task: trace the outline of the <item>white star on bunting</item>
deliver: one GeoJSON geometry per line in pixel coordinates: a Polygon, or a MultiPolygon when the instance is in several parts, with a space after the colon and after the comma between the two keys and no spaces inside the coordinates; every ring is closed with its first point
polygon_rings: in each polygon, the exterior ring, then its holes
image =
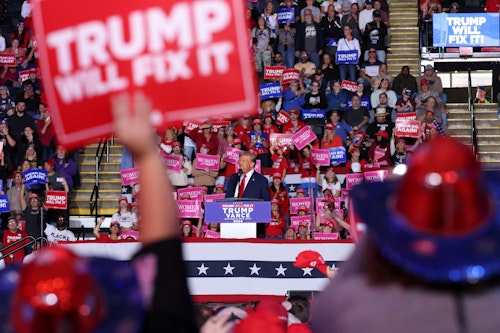
{"type": "Polygon", "coordinates": [[[303,276],[310,275],[308,276],[312,276],[311,271],[315,268],[302,268],[303,272],[303,276]]]}
{"type": "Polygon", "coordinates": [[[280,266],[276,268],[275,268],[277,272],[277,276],[281,275],[285,276],[285,271],[288,269],[282,266],[284,265],[280,264],[280,266]]]}
{"type": "Polygon", "coordinates": [[[262,267],[257,267],[255,263],[254,263],[252,267],[249,267],[250,271],[251,269],[251,273],[250,275],[256,274],[255,275],[259,276],[259,271],[261,268],[262,267]]]}
{"type": "Polygon", "coordinates": [[[201,274],[207,275],[207,271],[209,268],[209,267],[204,265],[204,264],[203,262],[201,266],[197,266],[198,272],[199,270],[198,275],[203,275],[201,274]]]}
{"type": "Polygon", "coordinates": [[[234,271],[235,267],[231,266],[229,262],[228,262],[227,266],[223,267],[223,268],[225,271],[224,275],[229,275],[227,274],[233,275],[233,269],[234,271]]]}

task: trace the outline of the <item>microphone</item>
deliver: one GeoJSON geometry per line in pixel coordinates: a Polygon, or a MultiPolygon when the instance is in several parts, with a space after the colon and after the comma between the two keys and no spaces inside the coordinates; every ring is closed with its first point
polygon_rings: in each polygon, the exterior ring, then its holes
{"type": "Polygon", "coordinates": [[[238,172],[238,175],[241,179],[241,176],[243,173],[242,169],[239,168],[237,174],[238,172]]]}
{"type": "MultiPolygon", "coordinates": [[[[237,185],[235,189],[235,194],[237,189],[238,190],[239,190],[241,183],[242,179],[241,177],[243,173],[243,172],[241,168],[239,168],[237,173],[238,175],[238,180],[237,185]]],[[[240,195],[240,193],[237,194],[240,195]]]]}

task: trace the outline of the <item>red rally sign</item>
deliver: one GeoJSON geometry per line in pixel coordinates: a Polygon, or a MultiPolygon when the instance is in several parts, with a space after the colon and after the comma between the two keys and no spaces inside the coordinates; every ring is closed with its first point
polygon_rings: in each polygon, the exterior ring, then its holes
{"type": "Polygon", "coordinates": [[[120,92],[143,91],[153,104],[152,120],[157,127],[182,123],[182,121],[213,117],[219,114],[237,116],[255,111],[256,107],[254,73],[249,59],[243,3],[239,0],[209,0],[159,1],[155,0],[108,2],[93,0],[76,0],[71,2],[72,9],[62,16],[59,9],[68,4],[65,0],[36,1],[34,11],[35,27],[40,41],[39,46],[42,73],[45,79],[45,89],[59,140],[63,144],[69,147],[75,147],[95,138],[110,135],[112,131],[112,115],[110,109],[110,97],[120,92]]]}
{"type": "Polygon", "coordinates": [[[46,208],[57,209],[67,209],[67,193],[64,191],[47,191],[46,194],[46,198],[44,207],[46,208]]]}
{"type": "Polygon", "coordinates": [[[395,128],[395,136],[400,137],[402,137],[419,138],[420,134],[420,130],[421,122],[417,120],[396,119],[395,128]]]}

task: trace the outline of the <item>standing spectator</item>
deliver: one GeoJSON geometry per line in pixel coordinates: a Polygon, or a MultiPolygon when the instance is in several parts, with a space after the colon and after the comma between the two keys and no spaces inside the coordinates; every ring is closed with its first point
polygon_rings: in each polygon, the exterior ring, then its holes
{"type": "Polygon", "coordinates": [[[286,112],[293,108],[297,109],[301,109],[305,103],[304,96],[305,89],[303,85],[301,80],[297,81],[295,80],[290,83],[288,88],[284,91],[283,96],[283,108],[286,112]]]}
{"type": "Polygon", "coordinates": [[[325,198],[331,196],[334,198],[340,197],[341,193],[341,184],[336,175],[333,168],[329,167],[326,172],[323,178],[318,171],[316,179],[318,185],[321,186],[321,190],[325,198]],[[329,194],[326,193],[328,190],[329,194]]]}
{"type": "Polygon", "coordinates": [[[39,111],[40,109],[40,120],[38,120],[36,130],[37,128],[37,134],[40,141],[41,147],[41,157],[43,161],[54,155],[55,139],[55,133],[54,126],[52,126],[51,118],[49,109],[45,107],[45,104],[40,104],[39,111]]]}
{"type": "Polygon", "coordinates": [[[271,239],[282,239],[283,237],[284,230],[286,227],[286,222],[279,205],[278,199],[271,199],[271,222],[265,224],[265,234],[266,238],[271,239]]]}
{"type": "Polygon", "coordinates": [[[111,223],[115,222],[119,223],[121,228],[121,232],[125,233],[132,230],[137,230],[137,222],[138,222],[136,214],[131,211],[129,205],[128,200],[126,196],[120,196],[118,200],[119,206],[118,211],[113,214],[111,218],[111,223]]]}
{"type": "Polygon", "coordinates": [[[288,191],[285,186],[283,182],[284,177],[278,170],[274,170],[272,175],[273,181],[269,188],[270,192],[270,196],[272,200],[276,200],[281,212],[285,215],[286,219],[288,217],[289,207],[289,196],[288,191]]]}
{"type": "Polygon", "coordinates": [[[253,129],[250,133],[249,138],[250,143],[248,149],[254,149],[257,156],[257,160],[261,160],[261,167],[268,168],[266,167],[271,167],[271,162],[269,156],[269,138],[266,133],[262,129],[262,122],[259,118],[253,119],[253,129]]]}
{"type": "Polygon", "coordinates": [[[288,160],[288,159],[284,156],[288,154],[289,150],[290,150],[288,146],[284,145],[280,145],[276,146],[273,146],[272,149],[274,152],[271,157],[272,162],[273,160],[272,169],[273,175],[277,173],[281,174],[281,180],[284,182],[289,165],[288,160]]]}
{"type": "Polygon", "coordinates": [[[339,80],[340,78],[340,73],[338,67],[332,61],[332,56],[328,53],[324,53],[322,59],[320,66],[320,70],[321,70],[324,77],[323,81],[326,81],[324,85],[324,88],[322,92],[326,92],[328,83],[334,80],[339,80]]]}
{"type": "Polygon", "coordinates": [[[327,108],[330,110],[345,110],[346,108],[349,97],[348,93],[345,90],[341,89],[341,85],[338,79],[331,82],[331,92],[326,95],[327,101],[327,108]]]}
{"type": "Polygon", "coordinates": [[[441,78],[436,74],[432,65],[426,65],[424,69],[424,71],[423,75],[419,77],[417,83],[418,83],[420,87],[419,92],[421,91],[421,84],[422,80],[427,80],[429,87],[430,90],[438,93],[440,98],[444,105],[446,105],[447,101],[447,95],[443,93],[443,90],[441,78]]]}
{"type": "MultiPolygon", "coordinates": [[[[197,169],[196,166],[198,156],[193,161],[193,166],[191,170],[191,174],[194,178],[194,186],[206,186],[209,193],[213,193],[214,188],[215,184],[215,180],[218,175],[218,171],[207,170],[197,169]]],[[[210,154],[208,148],[202,146],[200,150],[200,154],[207,154],[214,155],[210,154]]]]}
{"type": "Polygon", "coordinates": [[[344,113],[345,122],[352,127],[354,131],[362,130],[366,130],[367,125],[369,121],[370,117],[368,110],[365,107],[361,106],[361,100],[359,96],[355,95],[352,98],[352,107],[344,113]]]}
{"type": "MultiPolygon", "coordinates": [[[[13,182],[13,186],[7,191],[7,194],[9,202],[10,212],[12,216],[15,216],[22,213],[23,210],[21,204],[21,195],[23,183],[22,171],[15,171],[14,176],[13,182]]],[[[25,199],[22,200],[25,201],[25,199]]]]}
{"type": "Polygon", "coordinates": [[[337,45],[338,41],[342,38],[343,34],[341,22],[341,18],[336,12],[333,5],[328,5],[327,14],[322,18],[321,22],[321,26],[325,39],[325,53],[330,55],[333,58],[335,58],[337,49],[337,45]]]}
{"type": "Polygon", "coordinates": [[[40,199],[37,194],[33,193],[28,196],[29,207],[24,199],[24,195],[26,187],[22,185],[20,197],[21,208],[23,211],[23,217],[26,223],[25,226],[25,230],[28,235],[38,238],[42,236],[42,232],[45,228],[45,218],[42,218],[42,215],[40,199]]]}
{"type": "Polygon", "coordinates": [[[28,47],[29,43],[31,37],[29,33],[26,31],[24,23],[22,21],[18,23],[16,31],[12,32],[10,38],[11,42],[13,40],[18,40],[19,42],[19,47],[26,49],[28,47]]]}
{"type": "MultiPolygon", "coordinates": [[[[69,188],[70,193],[74,186],[73,178],[77,173],[77,165],[73,159],[69,157],[67,150],[62,146],[58,144],[56,151],[54,159],[54,167],[55,171],[63,175],[69,188]]],[[[71,195],[68,193],[68,197],[71,195]]]]}
{"type": "Polygon", "coordinates": [[[394,124],[388,116],[392,115],[388,111],[387,113],[387,108],[383,107],[377,107],[374,114],[375,122],[369,123],[366,133],[368,135],[374,139],[377,134],[381,132],[386,132],[388,135],[388,137],[391,137],[394,126],[394,124]]]}
{"type": "Polygon", "coordinates": [[[330,115],[331,124],[333,125],[334,130],[335,134],[341,137],[344,146],[347,142],[347,136],[352,136],[353,132],[353,129],[345,122],[340,121],[340,116],[338,111],[337,110],[333,110],[330,115]]]}
{"type": "Polygon", "coordinates": [[[342,139],[339,135],[336,135],[334,128],[334,124],[332,123],[327,123],[325,127],[325,132],[324,136],[321,140],[321,148],[325,149],[329,148],[340,147],[344,145],[342,139]]]}
{"type": "MultiPolygon", "coordinates": [[[[351,27],[351,33],[353,37],[359,41],[359,39],[360,41],[362,36],[361,32],[359,28],[359,7],[358,3],[352,3],[350,7],[350,11],[349,13],[342,16],[341,24],[344,29],[346,25],[347,25],[351,27]]],[[[345,28],[344,30],[344,38],[345,36],[345,28]]]]}
{"type": "Polygon", "coordinates": [[[301,10],[300,14],[302,23],[306,22],[307,18],[306,18],[308,10],[311,14],[311,19],[315,21],[313,22],[320,23],[321,21],[322,14],[320,9],[314,5],[314,0],[306,0],[306,6],[301,10]]]}
{"type": "Polygon", "coordinates": [[[278,52],[282,54],[283,63],[282,65],[288,68],[293,68],[295,61],[295,43],[296,29],[294,24],[286,23],[277,28],[277,32],[278,48],[278,52]]]}
{"type": "MultiPolygon", "coordinates": [[[[27,126],[33,129],[37,127],[34,120],[30,115],[26,114],[26,106],[24,100],[18,100],[16,106],[15,113],[8,118],[9,133],[15,140],[17,145],[20,145],[20,141],[24,130],[27,126]]],[[[14,154],[13,162],[17,165],[19,165],[20,158],[18,154],[14,154]]]]}
{"type": "MultiPolygon", "coordinates": [[[[276,35],[278,26],[278,21],[277,19],[278,15],[275,9],[274,4],[272,0],[267,0],[265,9],[261,16],[265,18],[266,25],[271,31],[271,37],[273,38],[273,42],[275,42],[276,35]]],[[[276,50],[274,43],[270,45],[272,49],[272,50],[276,50]]]]}
{"type": "Polygon", "coordinates": [[[293,108],[289,110],[290,121],[286,123],[283,127],[282,132],[285,133],[291,133],[293,134],[305,126],[305,123],[299,119],[299,110],[293,108]]]}
{"type": "Polygon", "coordinates": [[[269,140],[271,133],[279,133],[279,130],[277,126],[273,124],[273,117],[272,113],[266,113],[266,115],[264,117],[264,124],[262,127],[263,131],[267,136],[269,140]]]}
{"type": "Polygon", "coordinates": [[[380,131],[375,134],[376,139],[372,144],[368,153],[369,157],[369,162],[373,164],[374,163],[378,163],[382,166],[392,166],[392,161],[390,152],[389,141],[389,134],[384,131],[380,131]]]}
{"type": "Polygon", "coordinates": [[[341,81],[345,80],[349,80],[355,82],[356,80],[357,64],[359,61],[361,53],[361,48],[358,40],[352,34],[352,27],[349,25],[345,25],[343,29],[344,33],[344,38],[340,39],[337,46],[337,52],[344,51],[357,52],[357,58],[358,62],[351,64],[339,64],[340,76],[341,81]]]}
{"type": "Polygon", "coordinates": [[[8,109],[15,106],[14,100],[10,95],[9,89],[5,85],[1,85],[0,88],[0,109],[2,113],[2,118],[4,118],[7,116],[6,113],[7,109],[8,109]]]}
{"type": "Polygon", "coordinates": [[[172,186],[179,188],[186,187],[188,183],[188,175],[190,175],[192,170],[192,165],[190,160],[184,154],[182,150],[181,142],[174,142],[172,151],[171,155],[176,156],[182,158],[181,167],[179,172],[175,172],[167,169],[167,173],[171,182],[172,186]]]}
{"type": "Polygon", "coordinates": [[[306,51],[309,55],[309,59],[315,64],[316,68],[319,68],[320,64],[320,57],[323,53],[324,41],[323,33],[320,23],[313,19],[313,14],[310,9],[306,8],[304,14],[304,22],[298,25],[297,29],[296,38],[296,56],[298,57],[302,51],[306,51]]]}
{"type": "MultiPolygon", "coordinates": [[[[376,10],[373,13],[373,21],[368,23],[364,31],[363,38],[363,47],[366,49],[372,47],[376,49],[377,59],[385,63],[386,59],[386,40],[388,33],[388,29],[384,22],[381,21],[380,16],[380,12],[376,10]]],[[[365,51],[364,59],[368,59],[368,51],[365,51]]]]}
{"type": "Polygon", "coordinates": [[[257,27],[252,29],[252,43],[254,54],[254,61],[256,70],[258,74],[262,75],[265,66],[270,66],[272,58],[272,46],[274,38],[270,28],[266,24],[265,18],[260,16],[257,22],[257,27]]]}
{"type": "Polygon", "coordinates": [[[407,66],[402,66],[401,71],[396,77],[394,80],[392,88],[398,94],[403,91],[403,89],[407,88],[411,90],[412,92],[416,93],[418,89],[417,86],[417,82],[415,78],[415,77],[410,74],[410,68],[407,66]]]}
{"type": "Polygon", "coordinates": [[[245,116],[241,118],[240,118],[235,128],[235,132],[237,136],[242,142],[242,144],[245,149],[248,148],[249,144],[248,140],[249,138],[250,131],[252,130],[251,118],[249,116],[245,116]]]}
{"type": "Polygon", "coordinates": [[[305,95],[305,103],[303,107],[305,109],[318,110],[325,110],[327,107],[327,100],[325,94],[320,92],[320,83],[314,80],[311,84],[311,92],[306,94],[305,95]]]}
{"type": "Polygon", "coordinates": [[[314,164],[313,164],[310,151],[311,147],[308,145],[302,149],[299,158],[299,162],[294,171],[301,174],[301,183],[300,187],[304,189],[312,189],[315,199],[317,196],[318,187],[316,183],[316,176],[317,170],[314,164]]]}
{"type": "Polygon", "coordinates": [[[201,147],[204,145],[208,148],[209,154],[213,155],[217,154],[218,147],[219,143],[217,138],[212,131],[212,123],[208,122],[204,122],[204,123],[200,125],[201,133],[195,130],[190,132],[189,137],[196,143],[197,152],[200,152],[201,147]]]}
{"type": "Polygon", "coordinates": [[[366,0],[365,3],[365,7],[359,14],[359,21],[358,23],[361,34],[361,35],[365,35],[365,31],[367,24],[373,21],[374,19],[374,14],[373,16],[374,11],[373,4],[373,0],[366,0]]]}
{"type": "MultiPolygon", "coordinates": [[[[223,176],[225,177],[224,182],[224,188],[227,192],[227,185],[229,181],[229,177],[230,177],[238,171],[238,167],[236,164],[230,163],[225,161],[226,156],[225,154],[221,156],[220,169],[221,171],[219,175],[223,176]]],[[[239,138],[235,138],[233,141],[232,147],[236,149],[242,149],[242,140],[239,138]]]]}

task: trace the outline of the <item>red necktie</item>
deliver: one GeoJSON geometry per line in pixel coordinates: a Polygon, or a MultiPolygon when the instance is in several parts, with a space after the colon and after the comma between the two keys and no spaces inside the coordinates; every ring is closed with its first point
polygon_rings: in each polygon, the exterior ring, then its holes
{"type": "Polygon", "coordinates": [[[246,174],[244,174],[242,179],[241,180],[239,188],[238,197],[241,198],[243,197],[243,194],[245,187],[246,174]]]}

